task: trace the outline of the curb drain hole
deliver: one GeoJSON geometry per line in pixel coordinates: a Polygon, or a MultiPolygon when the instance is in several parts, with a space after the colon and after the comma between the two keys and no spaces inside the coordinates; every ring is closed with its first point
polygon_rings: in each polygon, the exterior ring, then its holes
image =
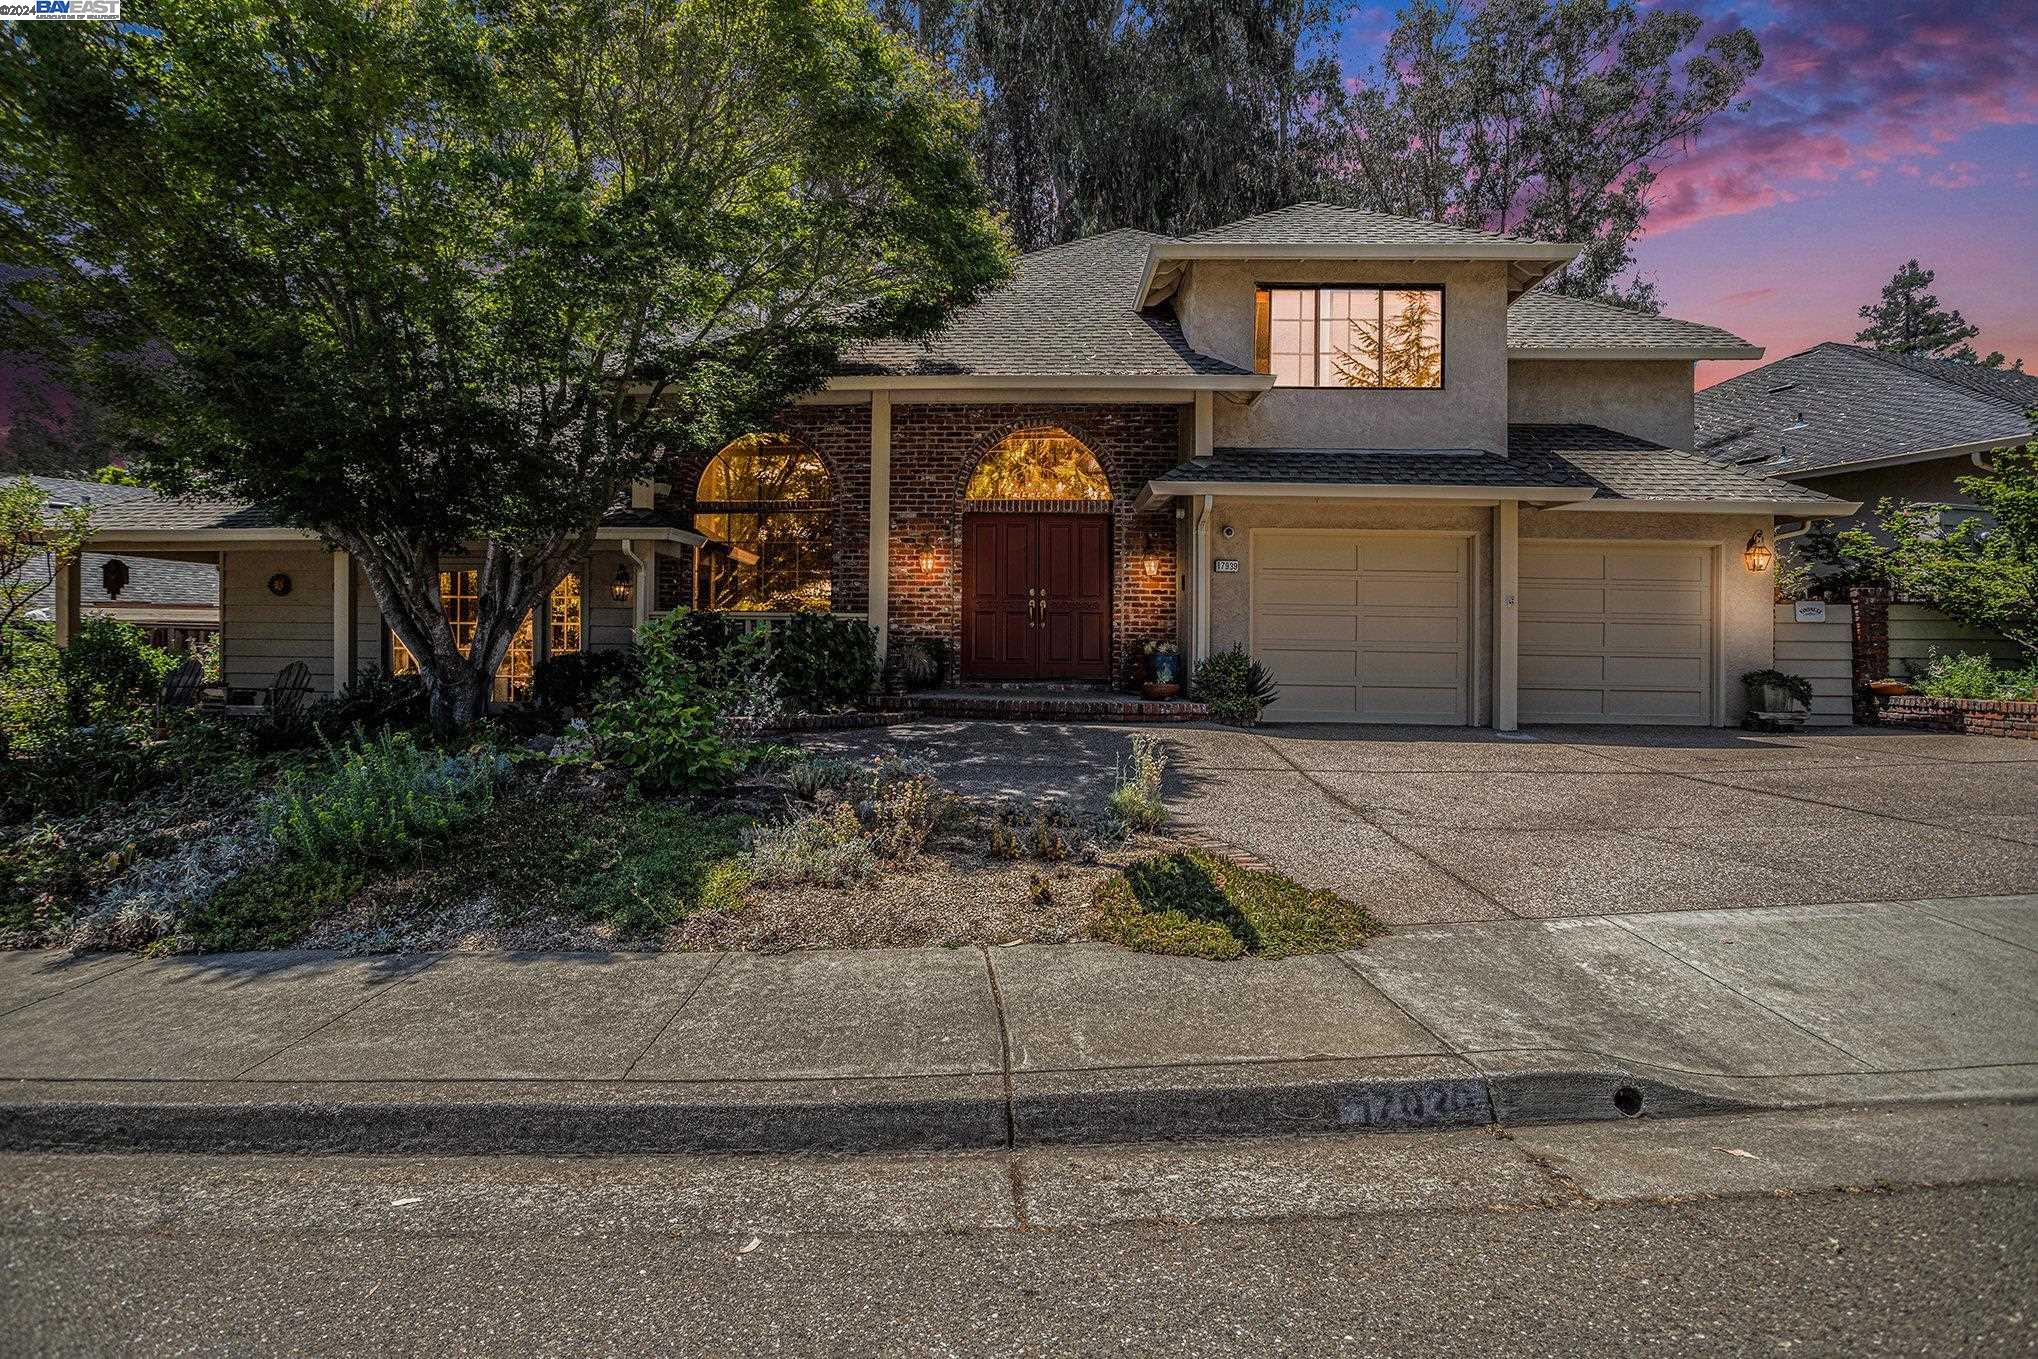
{"type": "Polygon", "coordinates": [[[1639,1116],[1643,1110],[1644,1100],[1642,1092],[1634,1086],[1624,1085],[1614,1090],[1613,1101],[1616,1110],[1624,1117],[1631,1118],[1639,1116]]]}

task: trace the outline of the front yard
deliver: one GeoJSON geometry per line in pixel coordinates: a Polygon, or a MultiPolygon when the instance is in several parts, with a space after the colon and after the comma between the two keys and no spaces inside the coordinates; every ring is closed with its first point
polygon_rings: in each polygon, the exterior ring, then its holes
{"type": "Polygon", "coordinates": [[[1089,795],[996,796],[935,768],[882,751],[851,757],[770,737],[778,713],[825,706],[827,695],[786,698],[764,643],[702,651],[679,626],[650,627],[634,664],[579,662],[571,674],[540,677],[543,695],[456,739],[437,739],[418,725],[416,697],[402,682],[375,677],[286,730],[151,708],[145,676],[162,665],[121,663],[133,683],[54,685],[43,697],[21,672],[11,690],[13,794],[0,805],[0,944],[169,953],[308,947],[359,953],[452,950],[783,950],[1113,940],[1131,948],[1221,957],[1347,947],[1366,933],[1367,919],[1347,902],[1185,852],[1167,830],[1165,746],[1153,734],[1114,735],[1115,786],[1089,795]]]}

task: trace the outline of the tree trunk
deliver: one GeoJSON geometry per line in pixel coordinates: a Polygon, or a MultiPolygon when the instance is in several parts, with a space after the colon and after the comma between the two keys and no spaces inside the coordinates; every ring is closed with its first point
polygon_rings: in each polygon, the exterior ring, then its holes
{"type": "Polygon", "coordinates": [[[468,662],[448,668],[449,673],[433,676],[427,668],[426,681],[430,697],[430,714],[434,729],[443,733],[464,730],[485,715],[491,689],[491,677],[468,662]]]}

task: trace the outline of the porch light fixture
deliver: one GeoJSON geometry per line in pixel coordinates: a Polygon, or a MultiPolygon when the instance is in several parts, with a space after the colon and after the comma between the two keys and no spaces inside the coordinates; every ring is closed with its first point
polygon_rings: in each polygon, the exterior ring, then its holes
{"type": "Polygon", "coordinates": [[[1773,558],[1773,551],[1763,540],[1763,533],[1758,529],[1749,538],[1743,554],[1744,565],[1751,572],[1759,574],[1768,571],[1773,558]]]}
{"type": "Polygon", "coordinates": [[[931,546],[923,546],[918,555],[918,565],[922,575],[932,575],[936,567],[936,555],[931,546]]]}
{"type": "Polygon", "coordinates": [[[610,588],[610,594],[613,601],[619,604],[629,604],[632,599],[632,577],[628,565],[619,565],[610,588]]]}
{"type": "Polygon", "coordinates": [[[1150,553],[1144,557],[1143,566],[1143,573],[1150,578],[1157,578],[1160,573],[1159,559],[1154,555],[1150,553]]]}

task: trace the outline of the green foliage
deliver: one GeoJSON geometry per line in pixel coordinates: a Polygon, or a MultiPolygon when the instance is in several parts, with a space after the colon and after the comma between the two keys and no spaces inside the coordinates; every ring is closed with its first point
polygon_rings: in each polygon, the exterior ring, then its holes
{"type": "Polygon", "coordinates": [[[56,674],[62,691],[65,719],[73,726],[124,715],[159,692],[162,682],[181,662],[181,656],[149,645],[146,632],[132,625],[102,616],[85,618],[69,645],[58,651],[56,674]]]}
{"type": "Polygon", "coordinates": [[[918,775],[889,780],[876,789],[869,801],[859,808],[859,816],[867,823],[867,836],[873,853],[888,863],[908,863],[917,857],[944,820],[950,799],[930,775],[918,775]]]}
{"type": "Polygon", "coordinates": [[[411,737],[384,730],[351,749],[328,748],[329,760],[322,772],[290,774],[263,808],[263,821],[285,855],[301,861],[358,864],[396,861],[419,854],[427,844],[443,841],[459,827],[490,811],[508,767],[507,759],[488,751],[450,755],[418,745],[411,737]]]}
{"type": "Polygon", "coordinates": [[[769,669],[781,683],[784,696],[798,711],[830,712],[858,704],[876,688],[879,675],[875,630],[862,620],[832,614],[804,613],[772,623],[769,630],[769,669]]]}
{"type": "Polygon", "coordinates": [[[1223,959],[1246,955],[1281,957],[1355,947],[1378,928],[1361,908],[1327,891],[1306,889],[1278,874],[1245,869],[1196,851],[1181,851],[1138,861],[1097,889],[1092,935],[1138,951],[1223,959]]]}
{"type": "Polygon", "coordinates": [[[1142,732],[1133,735],[1129,772],[1122,764],[1117,771],[1117,784],[1109,800],[1112,811],[1123,825],[1130,829],[1151,832],[1159,830],[1166,820],[1167,812],[1162,792],[1167,764],[1164,742],[1157,735],[1142,732]]]}
{"type": "Polygon", "coordinates": [[[1797,704],[1808,707],[1812,697],[1812,686],[1807,678],[1773,669],[1764,669],[1745,673],[1741,677],[1741,682],[1751,690],[1763,687],[1781,689],[1797,704]]]}
{"type": "Polygon", "coordinates": [[[1922,695],[1938,698],[2028,701],[2038,698],[2038,664],[2018,669],[1998,668],[1988,654],[1962,654],[1950,656],[1936,655],[1930,659],[1916,688],[1922,695]]]}
{"type": "Polygon", "coordinates": [[[794,794],[806,801],[817,801],[824,792],[842,792],[852,787],[864,776],[864,768],[852,760],[824,757],[807,757],[788,764],[785,775],[794,794]]]}
{"type": "Polygon", "coordinates": [[[562,714],[590,707],[599,695],[613,685],[618,692],[635,684],[639,659],[636,650],[612,650],[571,652],[549,657],[535,668],[532,679],[532,696],[537,704],[551,713],[562,714]]]}
{"type": "Polygon", "coordinates": [[[256,0],[154,0],[136,23],[20,25],[0,47],[0,95],[11,129],[0,162],[12,218],[0,248],[14,304],[0,316],[0,350],[31,355],[63,386],[102,404],[150,484],[214,491],[257,502],[349,550],[385,589],[432,681],[438,719],[466,724],[515,629],[631,480],[760,428],[859,341],[926,337],[1006,274],[1006,249],[968,156],[972,106],[852,0],[669,0],[623,6],[434,1],[276,6],[256,0]],[[484,550],[473,654],[462,659],[439,616],[430,555],[456,542],[484,550]]]}
{"type": "Polygon", "coordinates": [[[1882,288],[1879,302],[1860,307],[1858,315],[1868,323],[1855,335],[1855,341],[1890,353],[1934,357],[2000,368],[2005,356],[1996,351],[1983,360],[1967,341],[1979,334],[1979,328],[1967,322],[1958,310],[1943,310],[1936,295],[1927,291],[1936,279],[1935,271],[1922,269],[1914,257],[1901,266],[1882,288]]]}
{"type": "Polygon", "coordinates": [[[898,642],[892,649],[887,664],[896,674],[899,682],[905,689],[926,689],[939,684],[947,671],[951,656],[951,649],[946,639],[931,637],[909,637],[898,642]]]}
{"type": "Polygon", "coordinates": [[[317,859],[273,862],[232,878],[204,900],[183,920],[179,941],[201,951],[216,952],[288,947],[316,922],[346,905],[364,886],[365,879],[357,866],[333,860],[317,859]]]}
{"type": "Polygon", "coordinates": [[[692,681],[680,673],[657,671],[647,665],[644,683],[635,691],[602,704],[593,718],[592,731],[599,755],[629,770],[637,787],[646,794],[665,795],[707,791],[731,782],[742,769],[741,757],[717,725],[715,712],[692,681]]]}
{"type": "Polygon", "coordinates": [[[4,664],[12,626],[43,589],[47,572],[28,568],[40,556],[53,564],[79,551],[89,527],[89,510],[82,507],[54,508],[47,494],[25,476],[9,481],[0,481],[0,664],[4,664]]]}
{"type": "Polygon", "coordinates": [[[1278,688],[1265,668],[1248,654],[1242,645],[1235,644],[1230,648],[1212,655],[1196,667],[1192,683],[1192,697],[1208,706],[1217,720],[1245,725],[1256,724],[1266,708],[1278,699],[1278,688]]]}
{"type": "Polygon", "coordinates": [[[2038,441],[1993,452],[1994,472],[1959,478],[1958,488],[1983,513],[1965,520],[1949,532],[1939,531],[1932,506],[1880,506],[1883,526],[1895,542],[1879,560],[1890,581],[1904,595],[1927,602],[1961,622],[2002,635],[2033,655],[2038,655],[2038,441]]]}
{"type": "Polygon", "coordinates": [[[354,730],[377,731],[387,728],[410,730],[422,728],[429,720],[429,700],[422,680],[416,675],[392,675],[375,666],[357,675],[340,693],[315,705],[309,712],[309,726],[330,739],[340,739],[354,730]]]}
{"type": "Polygon", "coordinates": [[[846,886],[865,881],[876,871],[877,859],[853,806],[840,801],[828,809],[752,831],[748,839],[751,880],[761,885],[797,885],[846,886]]]}

